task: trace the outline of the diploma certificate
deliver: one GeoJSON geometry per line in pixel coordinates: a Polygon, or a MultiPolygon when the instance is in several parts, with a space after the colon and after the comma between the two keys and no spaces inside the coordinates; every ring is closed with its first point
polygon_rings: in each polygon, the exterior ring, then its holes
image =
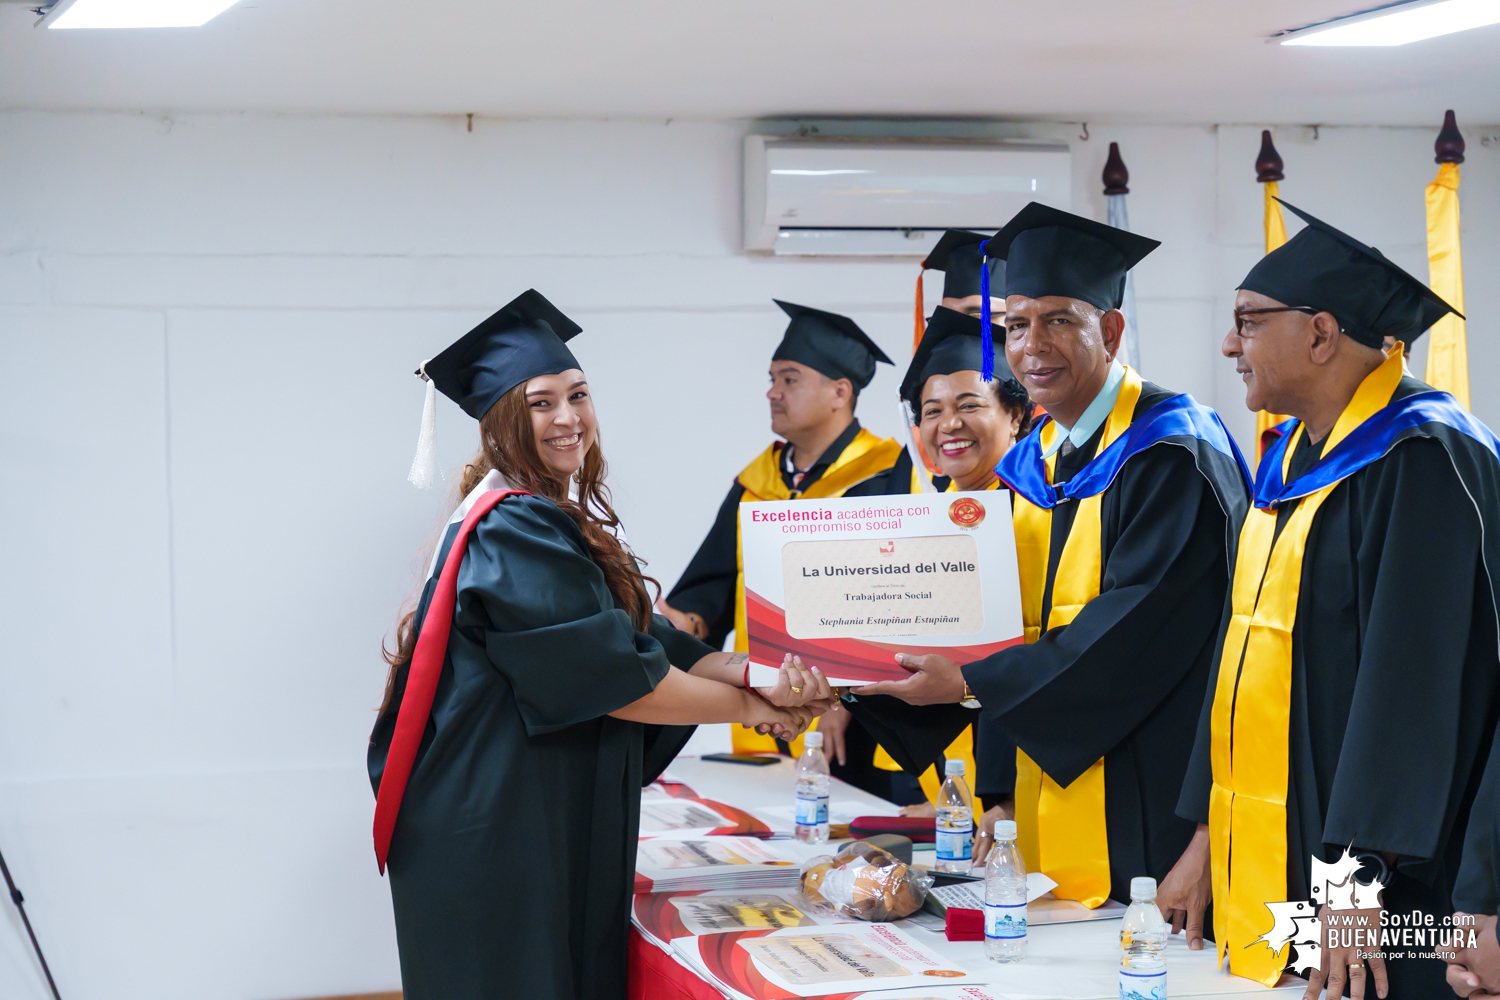
{"type": "Polygon", "coordinates": [[[851,685],[909,676],[894,660],[894,653],[939,653],[963,664],[1023,640],[1019,585],[1009,492],[995,491],[743,503],[739,510],[752,686],[769,685],[787,652],[819,667],[835,685],[851,685]]]}

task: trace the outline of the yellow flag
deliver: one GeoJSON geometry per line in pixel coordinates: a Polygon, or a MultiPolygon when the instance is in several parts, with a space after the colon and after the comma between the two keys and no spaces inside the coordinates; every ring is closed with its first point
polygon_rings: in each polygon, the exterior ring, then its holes
{"type": "MultiPolygon", "coordinates": [[[[1427,241],[1429,260],[1429,285],[1433,291],[1460,312],[1464,310],[1458,191],[1460,180],[1459,166],[1455,163],[1440,163],[1437,177],[1426,188],[1427,241]]],[[[1447,314],[1430,329],[1425,380],[1435,388],[1449,392],[1468,409],[1470,405],[1465,320],[1456,315],[1447,314]]]]}
{"type": "MultiPolygon", "coordinates": [[[[1264,212],[1265,250],[1267,254],[1278,248],[1287,241],[1284,219],[1280,204],[1275,200],[1278,193],[1278,182],[1274,181],[1263,182],[1265,207],[1264,212]]],[[[1256,426],[1255,449],[1257,464],[1263,452],[1263,441],[1266,431],[1286,420],[1286,416],[1263,411],[1256,411],[1256,426]]]]}
{"type": "Polygon", "coordinates": [[[1283,245],[1287,240],[1285,225],[1280,203],[1276,201],[1280,185],[1275,181],[1264,182],[1264,205],[1265,253],[1269,253],[1283,245]]]}

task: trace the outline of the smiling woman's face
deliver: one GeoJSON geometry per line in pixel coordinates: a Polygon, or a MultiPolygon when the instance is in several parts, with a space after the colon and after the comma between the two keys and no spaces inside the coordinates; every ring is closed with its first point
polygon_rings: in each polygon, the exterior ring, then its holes
{"type": "Polygon", "coordinates": [[[559,374],[536,376],[526,383],[525,397],[538,453],[545,466],[565,482],[582,467],[585,456],[597,439],[597,419],[586,379],[582,370],[573,369],[559,374]]]}
{"type": "Polygon", "coordinates": [[[996,383],[985,384],[978,370],[931,376],[922,390],[919,430],[926,450],[943,472],[962,490],[984,489],[994,477],[994,468],[1015,440],[1022,414],[1012,412],[999,401],[996,383]]]}

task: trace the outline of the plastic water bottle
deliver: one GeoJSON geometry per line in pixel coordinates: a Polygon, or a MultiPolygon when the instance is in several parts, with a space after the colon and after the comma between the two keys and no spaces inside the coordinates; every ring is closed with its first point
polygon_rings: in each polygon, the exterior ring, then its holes
{"type": "Polygon", "coordinates": [[[1025,958],[1027,949],[1027,881],[1024,861],[1016,841],[1016,822],[1007,820],[996,821],[994,832],[995,843],[990,853],[985,875],[985,948],[988,959],[1001,963],[1017,962],[1025,958]]]}
{"type": "Polygon", "coordinates": [[[823,737],[822,732],[812,731],[804,736],[804,750],[797,763],[795,818],[795,838],[801,841],[820,844],[829,841],[829,807],[830,773],[827,761],[822,749],[823,737]]]}
{"type": "Polygon", "coordinates": [[[1148,877],[1136,877],[1131,880],[1131,902],[1123,918],[1120,935],[1121,959],[1119,982],[1119,1000],[1164,1000],[1168,997],[1166,964],[1164,956],[1167,938],[1167,926],[1155,902],[1157,889],[1156,880],[1148,877]]]}
{"type": "Polygon", "coordinates": [[[973,822],[972,796],[964,779],[964,761],[950,759],[945,762],[945,780],[937,795],[935,833],[937,870],[952,873],[968,874],[972,868],[973,822]]]}

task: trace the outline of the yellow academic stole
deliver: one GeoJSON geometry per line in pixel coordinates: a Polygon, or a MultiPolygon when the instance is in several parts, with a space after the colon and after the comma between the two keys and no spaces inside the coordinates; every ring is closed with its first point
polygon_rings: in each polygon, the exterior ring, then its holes
{"type": "MultiPolygon", "coordinates": [[[[1108,899],[1111,884],[1106,824],[1104,762],[1102,758],[1064,789],[1022,751],[1018,748],[1015,799],[1018,839],[1028,870],[1042,871],[1057,882],[1056,897],[1077,900],[1092,909],[1108,899]]],[[[1102,494],[1080,500],[1054,577],[1052,606],[1044,629],[1041,616],[1051,545],[1051,510],[1035,506],[1018,494],[1013,494],[1014,522],[1026,643],[1035,643],[1044,631],[1069,624],[1087,603],[1099,595],[1102,578],[1102,494]]],[[[1130,427],[1143,384],[1138,374],[1128,367],[1097,451],[1101,453],[1130,427]]],[[[1047,451],[1062,432],[1054,420],[1042,428],[1042,450],[1047,451]]],[[[1045,460],[1049,483],[1055,475],[1056,454],[1045,460]]]]}
{"type": "MultiPolygon", "coordinates": [[[[841,496],[847,490],[891,467],[903,449],[894,439],[883,439],[862,428],[840,455],[806,491],[788,490],[781,473],[780,446],[771,445],[746,467],[736,479],[744,489],[740,503],[804,498],[817,499],[841,496]]],[[[748,635],[744,588],[742,543],[737,525],[735,612],[735,652],[748,652],[748,635]]],[[[762,736],[749,729],[733,727],[733,748],[736,753],[777,752],[775,740],[768,736],[762,736]]],[[[801,754],[801,738],[791,744],[793,754],[801,754]]]]}
{"type": "MultiPolygon", "coordinates": [[[[1338,483],[1334,483],[1302,498],[1276,538],[1277,511],[1250,508],[1241,532],[1232,588],[1231,616],[1222,649],[1211,717],[1212,784],[1209,817],[1215,936],[1221,965],[1227,951],[1233,973],[1273,987],[1286,965],[1286,954],[1258,941],[1275,923],[1266,903],[1287,900],[1286,802],[1289,772],[1289,725],[1293,638],[1306,542],[1317,511],[1338,483]]],[[[1380,367],[1366,377],[1337,421],[1322,450],[1325,455],[1354,430],[1388,404],[1403,375],[1403,349],[1399,344],[1380,367]]],[[[1299,424],[1285,451],[1282,470],[1284,478],[1304,427],[1299,424]]]]}

